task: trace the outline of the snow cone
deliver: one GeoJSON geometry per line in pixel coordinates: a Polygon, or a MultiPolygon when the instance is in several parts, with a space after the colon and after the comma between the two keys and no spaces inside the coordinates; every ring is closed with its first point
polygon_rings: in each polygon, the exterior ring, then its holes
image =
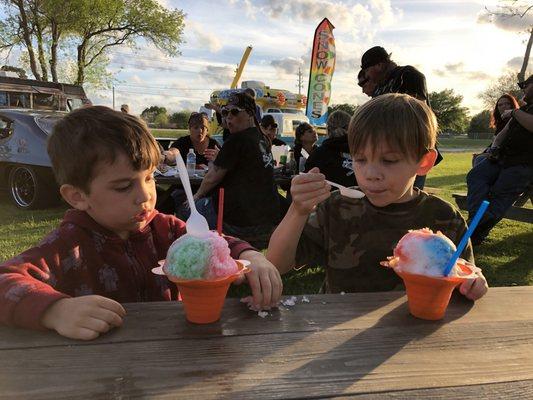
{"type": "Polygon", "coordinates": [[[241,272],[249,272],[243,262],[232,259],[226,240],[215,232],[208,232],[205,236],[199,237],[186,234],[176,240],[168,250],[163,270],[169,280],[176,284],[180,293],[183,303],[187,320],[194,323],[205,324],[217,321],[220,317],[226,295],[230,284],[240,276],[241,272]]]}
{"type": "Polygon", "coordinates": [[[393,256],[381,264],[391,268],[403,279],[406,289],[410,313],[415,317],[428,320],[438,320],[444,317],[452,293],[455,288],[467,279],[476,277],[476,272],[480,269],[459,258],[448,276],[444,275],[445,267],[457,248],[454,243],[439,231],[435,233],[427,228],[417,230],[413,230],[404,235],[395,248],[393,256]]]}

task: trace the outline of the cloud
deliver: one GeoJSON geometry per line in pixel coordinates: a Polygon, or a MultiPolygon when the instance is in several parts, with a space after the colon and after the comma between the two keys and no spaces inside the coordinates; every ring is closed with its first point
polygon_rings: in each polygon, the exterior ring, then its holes
{"type": "Polygon", "coordinates": [[[396,21],[402,14],[401,10],[392,7],[390,0],[368,0],[363,3],[350,4],[332,0],[324,0],[319,2],[315,0],[265,0],[252,3],[248,0],[233,0],[229,2],[236,7],[244,6],[249,14],[263,19],[265,15],[273,19],[284,19],[301,22],[320,21],[327,16],[333,24],[340,26],[345,30],[366,33],[370,30],[389,25],[396,21]]]}
{"type": "Polygon", "coordinates": [[[477,80],[475,81],[483,80],[487,80],[492,78],[491,76],[483,71],[473,71],[465,70],[465,66],[463,62],[445,64],[442,69],[434,69],[433,72],[436,75],[443,78],[460,78],[468,80],[477,80]]]}
{"type": "Polygon", "coordinates": [[[526,10],[527,5],[521,4],[520,0],[512,7],[499,7],[493,10],[486,10],[478,14],[477,22],[482,24],[484,23],[493,24],[499,28],[507,31],[518,32],[528,30],[533,27],[533,10],[529,10],[529,12],[522,16],[522,15],[526,10]]]}
{"type": "Polygon", "coordinates": [[[203,70],[198,73],[203,78],[209,83],[222,84],[226,85],[233,80],[235,73],[231,67],[227,66],[206,66],[203,70]]]}
{"type": "Polygon", "coordinates": [[[216,53],[220,51],[223,46],[221,40],[214,34],[210,32],[206,31],[205,27],[198,23],[193,21],[188,21],[187,26],[189,33],[193,35],[196,44],[200,51],[201,50],[207,48],[212,53],[216,53]]]}
{"type": "MultiPolygon", "coordinates": [[[[513,70],[520,70],[522,66],[524,58],[523,56],[519,56],[513,58],[508,61],[507,62],[506,66],[513,70]]],[[[530,57],[528,64],[528,66],[531,66],[533,59],[533,57],[530,57]]]]}
{"type": "Polygon", "coordinates": [[[285,58],[271,61],[270,65],[274,67],[278,71],[284,74],[294,74],[298,72],[298,69],[302,67],[304,63],[303,59],[299,58],[300,59],[289,57],[285,58]]]}

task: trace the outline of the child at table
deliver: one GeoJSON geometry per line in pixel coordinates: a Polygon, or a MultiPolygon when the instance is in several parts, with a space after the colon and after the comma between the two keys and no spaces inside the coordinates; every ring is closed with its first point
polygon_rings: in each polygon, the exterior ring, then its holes
{"type": "MultiPolygon", "coordinates": [[[[437,154],[435,150],[437,124],[435,116],[426,104],[405,94],[387,94],[375,98],[358,108],[350,123],[348,137],[357,182],[366,196],[360,200],[341,196],[339,191],[331,193],[324,176],[317,168],[293,178],[291,187],[292,203],[286,215],[271,237],[266,257],[284,274],[295,266],[308,265],[323,265],[326,271],[325,291],[332,293],[394,290],[403,283],[391,269],[380,266],[380,261],[386,260],[401,237],[410,229],[429,228],[441,231],[457,244],[466,230],[466,223],[460,214],[452,205],[413,186],[416,175],[426,175],[433,166],[437,154]]],[[[464,282],[460,287],[460,292],[470,299],[475,300],[483,296],[488,288],[485,278],[480,272],[477,278],[464,282]]],[[[465,260],[475,263],[470,242],[462,254],[465,260]]]]}
{"type": "MultiPolygon", "coordinates": [[[[35,329],[52,329],[69,338],[92,339],[114,327],[121,326],[125,311],[119,302],[159,301],[175,299],[177,294],[174,286],[164,277],[154,275],[151,270],[163,258],[172,242],[185,233],[185,223],[171,215],[164,215],[155,210],[156,194],[153,174],[160,157],[160,152],[156,142],[143,122],[134,116],[114,111],[102,105],[75,110],[58,122],[48,142],[48,150],[62,196],[74,209],[67,211],[60,226],[49,234],[38,245],[0,265],[0,323],[35,329]]],[[[267,308],[276,304],[281,296],[282,286],[278,271],[266,258],[247,243],[236,238],[226,237],[233,257],[250,260],[252,271],[247,276],[256,306],[267,308]]]]}

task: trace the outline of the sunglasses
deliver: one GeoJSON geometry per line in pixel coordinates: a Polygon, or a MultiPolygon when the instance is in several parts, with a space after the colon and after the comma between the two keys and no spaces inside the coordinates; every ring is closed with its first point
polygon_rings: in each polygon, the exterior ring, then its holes
{"type": "Polygon", "coordinates": [[[358,82],[358,86],[362,87],[370,80],[367,78],[363,80],[358,82]]]}
{"type": "Polygon", "coordinates": [[[221,114],[223,117],[227,117],[230,113],[233,116],[237,116],[241,111],[245,111],[244,110],[237,107],[233,107],[235,108],[224,108],[221,110],[221,114]]]}
{"type": "Polygon", "coordinates": [[[278,127],[277,123],[273,123],[275,124],[272,124],[268,126],[264,127],[267,129],[277,129],[278,127]]]}

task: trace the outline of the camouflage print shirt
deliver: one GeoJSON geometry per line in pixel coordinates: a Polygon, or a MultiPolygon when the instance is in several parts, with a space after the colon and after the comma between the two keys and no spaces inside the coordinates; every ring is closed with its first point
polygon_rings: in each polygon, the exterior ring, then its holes
{"type": "MultiPolygon", "coordinates": [[[[296,257],[296,265],[321,266],[326,267],[326,293],[351,292],[386,291],[401,287],[402,281],[393,271],[379,265],[381,261],[392,255],[394,247],[405,233],[410,229],[418,229],[427,227],[435,231],[439,230],[457,244],[467,228],[465,221],[457,210],[450,204],[439,198],[420,191],[416,198],[406,203],[392,204],[382,208],[373,206],[367,199],[352,199],[341,196],[337,190],[310,215],[299,242],[296,257]]],[[[464,259],[474,263],[471,243],[469,243],[462,255],[464,259]]]]}

